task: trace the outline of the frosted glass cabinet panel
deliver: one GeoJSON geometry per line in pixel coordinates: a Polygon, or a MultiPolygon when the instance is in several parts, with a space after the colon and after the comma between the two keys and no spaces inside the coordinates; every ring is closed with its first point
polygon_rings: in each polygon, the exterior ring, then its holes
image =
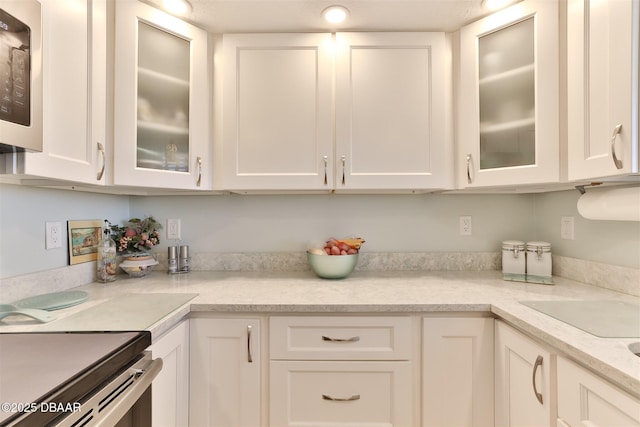
{"type": "Polygon", "coordinates": [[[208,67],[207,32],[141,2],[120,0],[116,2],[116,33],[115,84],[114,185],[184,189],[211,189],[208,167],[210,163],[209,112],[210,77],[208,67]]]}
{"type": "Polygon", "coordinates": [[[462,188],[506,186],[559,182],[560,178],[559,159],[559,71],[558,2],[526,0],[462,28],[460,34],[460,86],[457,115],[458,131],[458,186],[462,188]]]}
{"type": "Polygon", "coordinates": [[[534,19],[530,18],[479,38],[478,42],[479,60],[480,142],[480,169],[486,169],[535,164],[535,90],[534,67],[534,19]]]}
{"type": "Polygon", "coordinates": [[[138,82],[137,167],[188,172],[189,142],[189,64],[190,45],[188,41],[140,21],[139,26],[138,82]],[[167,62],[166,55],[174,59],[167,62]]]}

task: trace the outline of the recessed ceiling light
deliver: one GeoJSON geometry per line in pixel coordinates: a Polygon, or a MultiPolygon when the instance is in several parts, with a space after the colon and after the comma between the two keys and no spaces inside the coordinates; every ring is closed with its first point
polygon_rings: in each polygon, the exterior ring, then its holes
{"type": "Polygon", "coordinates": [[[193,9],[191,3],[187,0],[163,0],[163,7],[170,13],[176,15],[183,16],[189,14],[193,9]]]}
{"type": "Polygon", "coordinates": [[[326,21],[333,24],[337,24],[342,22],[349,16],[349,12],[347,8],[338,5],[334,5],[327,8],[323,10],[322,15],[326,21]]]}

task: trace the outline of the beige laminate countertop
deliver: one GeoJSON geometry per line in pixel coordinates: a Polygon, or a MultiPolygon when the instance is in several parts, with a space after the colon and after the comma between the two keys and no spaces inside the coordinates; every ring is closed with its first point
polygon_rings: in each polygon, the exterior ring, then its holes
{"type": "MultiPolygon", "coordinates": [[[[99,305],[130,294],[158,294],[191,293],[199,295],[168,313],[144,329],[150,330],[154,340],[190,313],[201,312],[220,313],[285,314],[303,313],[312,314],[346,313],[409,314],[439,313],[443,315],[462,312],[492,313],[534,338],[555,348],[569,357],[640,398],[640,359],[627,348],[630,343],[639,342],[640,338],[599,338],[519,303],[524,300],[612,300],[639,303],[639,298],[556,277],[552,286],[503,281],[499,271],[467,272],[439,272],[395,271],[391,272],[355,272],[348,279],[334,281],[319,279],[309,272],[286,273],[206,272],[192,272],[182,275],[169,275],[159,272],[140,279],[130,279],[123,276],[116,282],[107,284],[95,283],[75,288],[89,292],[89,301],[80,305],[57,311],[58,320],[43,325],[21,317],[13,317],[0,324],[0,332],[79,330],[93,329],[84,312],[82,325],[74,325],[73,320],[86,310],[96,309],[99,305]]],[[[136,324],[136,312],[121,315],[114,323],[125,329],[130,315],[132,325],[136,324]]],[[[104,326],[110,320],[95,318],[95,323],[104,326]]],[[[145,305],[139,307],[140,313],[153,308],[145,305]]]]}

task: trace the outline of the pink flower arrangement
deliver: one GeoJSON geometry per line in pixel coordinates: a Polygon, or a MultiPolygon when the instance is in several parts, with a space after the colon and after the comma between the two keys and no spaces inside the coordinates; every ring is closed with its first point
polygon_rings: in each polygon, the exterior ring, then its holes
{"type": "Polygon", "coordinates": [[[151,215],[143,219],[135,218],[130,219],[124,226],[111,226],[112,235],[116,243],[118,253],[134,253],[147,252],[160,243],[160,238],[158,230],[162,228],[161,224],[156,221],[151,215]]]}

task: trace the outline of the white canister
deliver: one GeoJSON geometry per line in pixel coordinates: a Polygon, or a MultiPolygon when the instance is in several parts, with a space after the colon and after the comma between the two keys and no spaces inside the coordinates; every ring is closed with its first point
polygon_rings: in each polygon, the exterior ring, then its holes
{"type": "Polygon", "coordinates": [[[534,241],[526,243],[527,261],[527,281],[536,281],[536,279],[542,279],[542,281],[552,278],[552,267],[551,244],[546,242],[538,241],[534,241]]]}
{"type": "Polygon", "coordinates": [[[525,254],[525,242],[514,240],[502,241],[502,264],[503,278],[511,280],[524,280],[525,278],[526,267],[525,254]]]}

